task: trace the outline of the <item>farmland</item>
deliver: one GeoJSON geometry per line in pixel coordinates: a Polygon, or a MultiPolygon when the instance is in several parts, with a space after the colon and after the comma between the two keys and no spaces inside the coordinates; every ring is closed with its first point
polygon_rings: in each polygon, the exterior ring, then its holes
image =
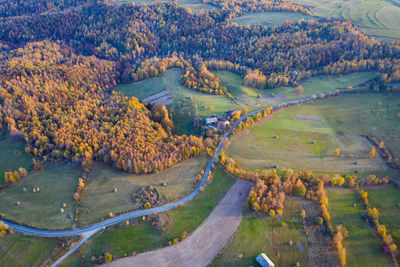
{"type": "Polygon", "coordinates": [[[82,172],[71,163],[56,163],[47,166],[42,170],[33,172],[19,182],[10,186],[5,190],[0,193],[0,201],[2,204],[0,208],[0,212],[10,219],[37,227],[43,228],[56,229],[70,228],[73,224],[74,212],[74,203],[72,197],[78,182],[78,178],[82,172]],[[21,205],[15,205],[18,201],[21,205]],[[63,207],[64,213],[60,212],[63,207]],[[62,206],[65,202],[65,207],[62,206]]]}
{"type": "Polygon", "coordinates": [[[253,13],[238,17],[232,20],[240,25],[256,24],[263,25],[277,25],[281,23],[286,20],[290,20],[296,22],[302,19],[307,20],[316,19],[315,17],[309,16],[301,13],[295,12],[275,12],[271,11],[269,12],[253,13]]]}
{"type": "Polygon", "coordinates": [[[26,144],[21,140],[15,140],[7,134],[5,130],[0,131],[0,163],[1,161],[0,168],[0,184],[4,183],[4,172],[11,170],[15,171],[20,167],[24,168],[29,171],[33,168],[32,157],[26,155],[24,149],[26,144]]]}
{"type": "Polygon", "coordinates": [[[397,94],[355,94],[335,97],[313,103],[282,110],[274,113],[270,119],[259,122],[254,126],[241,132],[238,136],[234,138],[227,150],[227,155],[233,157],[243,166],[250,169],[261,168],[266,168],[277,165],[281,168],[291,168],[297,170],[311,170],[315,172],[342,173],[355,172],[363,174],[374,174],[382,176],[387,175],[397,177],[396,173],[385,165],[384,161],[378,156],[372,159],[367,157],[372,145],[360,134],[367,134],[375,137],[379,140],[383,140],[388,148],[395,153],[399,152],[400,143],[396,137],[400,134],[398,125],[399,121],[395,119],[399,110],[397,94]],[[333,151],[338,147],[342,153],[342,157],[333,157],[333,151]]]}
{"type": "Polygon", "coordinates": [[[362,218],[364,213],[364,209],[360,201],[356,192],[350,189],[336,188],[337,189],[329,188],[327,196],[328,195],[329,202],[328,206],[331,216],[331,221],[334,226],[343,225],[348,230],[349,234],[343,241],[343,245],[347,251],[347,260],[348,266],[390,266],[389,260],[385,255],[379,244],[378,237],[375,236],[369,228],[367,223],[362,218]]]}
{"type": "MultiPolygon", "coordinates": [[[[120,257],[126,254],[130,254],[134,252],[140,252],[156,248],[161,246],[165,246],[171,241],[185,233],[188,234],[195,230],[208,215],[233,184],[234,180],[218,167],[215,171],[213,180],[207,187],[205,191],[187,205],[168,212],[170,218],[168,226],[164,232],[146,222],[136,222],[133,226],[118,228],[106,231],[97,235],[81,248],[80,251],[84,257],[86,265],[90,265],[90,259],[93,255],[98,256],[102,253],[109,252],[115,257],[120,257]]],[[[67,260],[63,266],[76,266],[76,262],[81,262],[76,252],[72,257],[67,260]]]]}
{"type": "Polygon", "coordinates": [[[339,18],[351,20],[365,32],[365,33],[385,39],[400,39],[400,23],[399,19],[400,13],[400,7],[393,4],[389,1],[381,0],[369,0],[365,1],[359,0],[353,0],[349,1],[339,0],[332,1],[328,0],[295,0],[294,3],[311,7],[311,14],[318,16],[339,18]]]}
{"type": "Polygon", "coordinates": [[[377,208],[379,211],[379,217],[380,223],[385,225],[388,229],[388,233],[391,234],[395,242],[399,247],[400,243],[400,207],[397,205],[400,204],[400,191],[393,186],[387,186],[385,187],[377,187],[367,188],[366,190],[368,193],[368,199],[372,206],[377,208]]]}
{"type": "Polygon", "coordinates": [[[255,258],[260,252],[266,252],[273,262],[279,266],[292,266],[299,262],[301,266],[307,266],[307,259],[308,251],[306,238],[303,229],[303,223],[300,214],[300,209],[299,202],[292,200],[285,201],[285,211],[283,216],[279,218],[262,217],[258,217],[250,213],[244,216],[237,232],[231,242],[215,260],[211,266],[244,266],[257,265],[255,258]],[[294,242],[292,246],[287,243],[290,241],[294,242]],[[242,257],[237,255],[242,254],[242,257]]]}
{"type": "Polygon", "coordinates": [[[205,166],[207,161],[207,158],[196,158],[187,160],[161,173],[145,175],[134,175],[125,173],[100,164],[90,173],[88,182],[82,192],[81,203],[81,209],[78,222],[83,225],[92,223],[103,217],[107,217],[110,212],[117,214],[125,211],[129,211],[142,208],[142,204],[135,202],[132,198],[132,194],[139,191],[144,186],[151,185],[157,187],[160,193],[165,199],[165,204],[183,197],[193,190],[196,177],[205,166]],[[163,182],[167,186],[162,186],[163,182]],[[116,187],[117,192],[113,192],[116,187]]]}

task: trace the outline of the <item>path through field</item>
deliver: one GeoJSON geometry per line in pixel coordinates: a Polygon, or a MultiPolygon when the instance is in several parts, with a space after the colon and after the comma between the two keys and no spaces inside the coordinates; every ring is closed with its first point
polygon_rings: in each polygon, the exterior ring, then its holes
{"type": "Polygon", "coordinates": [[[243,180],[237,180],[235,183],[204,222],[185,240],[173,246],[140,254],[136,256],[121,259],[106,265],[110,267],[115,266],[189,266],[193,267],[198,266],[207,266],[228,243],[237,229],[241,221],[243,204],[248,195],[251,187],[251,183],[243,180]]]}

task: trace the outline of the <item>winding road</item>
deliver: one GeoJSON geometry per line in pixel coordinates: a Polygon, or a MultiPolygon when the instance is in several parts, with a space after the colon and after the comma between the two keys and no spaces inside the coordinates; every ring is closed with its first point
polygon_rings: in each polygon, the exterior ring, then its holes
{"type": "MultiPolygon", "coordinates": [[[[255,114],[270,108],[274,111],[285,107],[307,103],[333,96],[362,90],[364,88],[356,88],[351,91],[344,89],[336,89],[330,92],[322,93],[314,97],[307,97],[299,100],[295,100],[258,109],[245,115],[238,120],[224,136],[214,155],[207,166],[207,167],[200,183],[193,192],[178,201],[158,207],[148,209],[129,212],[116,217],[105,220],[85,227],[66,230],[53,230],[39,229],[32,227],[16,224],[5,220],[1,220],[15,230],[22,233],[50,237],[61,237],[79,235],[83,235],[84,239],[77,245],[80,245],[96,232],[106,228],[107,227],[123,222],[127,220],[152,214],[158,213],[173,209],[187,203],[197,196],[201,192],[201,188],[207,183],[207,179],[211,171],[212,167],[219,155],[227,138],[229,138],[240,123],[255,114]]],[[[75,251],[80,246],[76,246],[61,259],[64,259],[75,251]]],[[[389,84],[388,86],[396,86],[400,85],[399,82],[395,84],[389,84]]],[[[56,266],[61,261],[59,261],[54,265],[56,266]]]]}

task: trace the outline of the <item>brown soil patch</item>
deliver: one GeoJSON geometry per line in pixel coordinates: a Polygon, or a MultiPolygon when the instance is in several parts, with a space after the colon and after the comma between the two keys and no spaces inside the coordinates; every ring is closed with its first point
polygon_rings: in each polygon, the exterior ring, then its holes
{"type": "Polygon", "coordinates": [[[259,100],[265,103],[274,103],[286,101],[288,100],[288,98],[282,94],[277,94],[273,96],[269,95],[262,95],[260,99],[259,100]]]}
{"type": "Polygon", "coordinates": [[[306,211],[306,215],[304,227],[305,229],[308,242],[308,266],[313,267],[318,267],[322,266],[326,267],[335,266],[340,266],[334,247],[333,247],[331,238],[328,233],[318,226],[316,226],[314,221],[316,217],[320,216],[318,205],[314,202],[310,200],[299,200],[302,208],[306,211]]]}
{"type": "Polygon", "coordinates": [[[299,120],[308,121],[322,121],[323,119],[323,117],[321,116],[308,115],[300,114],[296,114],[296,118],[299,120]]]}

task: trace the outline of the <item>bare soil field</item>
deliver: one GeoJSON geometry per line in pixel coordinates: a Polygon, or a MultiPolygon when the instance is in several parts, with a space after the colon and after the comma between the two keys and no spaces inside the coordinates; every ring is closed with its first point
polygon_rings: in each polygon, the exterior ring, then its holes
{"type": "Polygon", "coordinates": [[[243,203],[247,197],[251,187],[251,183],[243,180],[238,180],[231,188],[209,216],[187,239],[173,246],[164,248],[157,250],[144,253],[131,257],[122,259],[111,263],[105,266],[199,266],[207,266],[228,243],[236,231],[241,221],[243,203]]]}

